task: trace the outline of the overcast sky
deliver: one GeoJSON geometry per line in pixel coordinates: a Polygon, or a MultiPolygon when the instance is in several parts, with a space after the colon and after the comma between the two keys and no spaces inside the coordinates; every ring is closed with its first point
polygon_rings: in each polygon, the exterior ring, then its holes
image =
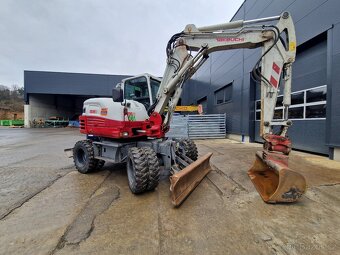
{"type": "Polygon", "coordinates": [[[135,75],[146,72],[162,77],[165,66],[165,51],[166,43],[173,34],[182,31],[186,24],[192,23],[198,26],[213,24],[229,21],[244,0],[110,0],[0,0],[0,83],[9,86],[16,84],[23,87],[23,70],[30,70],[91,73],[135,75]]]}

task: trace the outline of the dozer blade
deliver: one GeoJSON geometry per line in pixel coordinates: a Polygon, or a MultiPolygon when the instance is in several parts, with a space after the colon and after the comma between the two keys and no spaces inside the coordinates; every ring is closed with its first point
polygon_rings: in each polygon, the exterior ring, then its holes
{"type": "Polygon", "coordinates": [[[172,202],[175,207],[179,206],[189,195],[196,187],[208,173],[212,170],[210,164],[209,160],[213,153],[208,153],[186,167],[182,170],[174,174],[170,178],[170,183],[171,183],[170,187],[172,202]]]}
{"type": "MultiPolygon", "coordinates": [[[[298,200],[305,192],[306,188],[306,182],[304,177],[300,174],[292,170],[283,162],[275,161],[275,158],[265,159],[263,157],[263,152],[256,152],[256,159],[252,167],[248,172],[248,174],[254,185],[264,201],[268,203],[294,202],[298,200]]],[[[286,161],[288,163],[288,156],[286,161]]]]}

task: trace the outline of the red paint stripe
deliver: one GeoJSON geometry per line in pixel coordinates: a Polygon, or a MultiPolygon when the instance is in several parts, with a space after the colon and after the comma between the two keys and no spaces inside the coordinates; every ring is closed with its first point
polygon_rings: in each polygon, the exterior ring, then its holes
{"type": "Polygon", "coordinates": [[[129,138],[136,137],[147,136],[143,133],[134,133],[134,129],[143,129],[147,125],[147,121],[121,121],[113,120],[103,117],[93,116],[80,116],[79,119],[81,123],[82,127],[80,132],[84,134],[91,134],[96,136],[100,136],[112,138],[122,138],[121,133],[125,132],[129,132],[129,138]]]}
{"type": "Polygon", "coordinates": [[[79,118],[81,125],[80,132],[84,134],[91,134],[97,136],[112,138],[129,138],[142,137],[144,136],[162,138],[165,134],[162,129],[162,118],[159,114],[154,112],[150,117],[149,120],[141,121],[122,121],[112,120],[104,117],[92,116],[91,115],[81,116],[79,118]],[[127,137],[122,137],[122,132],[128,132],[129,136],[127,137]],[[139,133],[135,131],[138,129],[147,131],[145,133],[139,133]]]}
{"type": "Polygon", "coordinates": [[[270,82],[276,89],[278,86],[278,81],[272,76],[271,75],[270,82]]]}
{"type": "Polygon", "coordinates": [[[272,69],[278,74],[280,74],[280,72],[281,68],[274,62],[273,63],[272,69]]]}

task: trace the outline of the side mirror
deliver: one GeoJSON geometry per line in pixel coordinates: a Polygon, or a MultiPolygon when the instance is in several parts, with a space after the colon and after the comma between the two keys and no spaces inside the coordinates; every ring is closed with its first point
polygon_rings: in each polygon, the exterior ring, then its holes
{"type": "Polygon", "coordinates": [[[114,102],[122,102],[124,101],[123,96],[123,90],[120,88],[113,88],[112,91],[112,98],[114,102]]]}

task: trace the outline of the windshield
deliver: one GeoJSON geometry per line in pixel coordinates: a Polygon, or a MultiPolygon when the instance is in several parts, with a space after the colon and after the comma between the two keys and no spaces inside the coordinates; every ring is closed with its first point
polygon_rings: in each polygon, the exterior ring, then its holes
{"type": "MultiPolygon", "coordinates": [[[[140,77],[139,77],[132,79],[130,79],[125,81],[124,90],[124,97],[125,99],[134,100],[139,102],[143,104],[146,108],[147,110],[150,106],[150,99],[148,87],[147,78],[144,76],[140,77]]],[[[155,102],[160,83],[160,82],[156,80],[151,78],[150,80],[151,90],[153,102],[155,102]]]]}
{"type": "Polygon", "coordinates": [[[140,77],[125,81],[124,94],[124,98],[137,101],[145,105],[146,109],[150,106],[150,102],[148,89],[148,85],[146,77],[142,76],[144,77],[140,77]]]}
{"type": "Polygon", "coordinates": [[[160,83],[161,82],[152,78],[150,78],[151,87],[151,91],[152,95],[153,103],[155,102],[158,90],[159,90],[160,83]]]}

